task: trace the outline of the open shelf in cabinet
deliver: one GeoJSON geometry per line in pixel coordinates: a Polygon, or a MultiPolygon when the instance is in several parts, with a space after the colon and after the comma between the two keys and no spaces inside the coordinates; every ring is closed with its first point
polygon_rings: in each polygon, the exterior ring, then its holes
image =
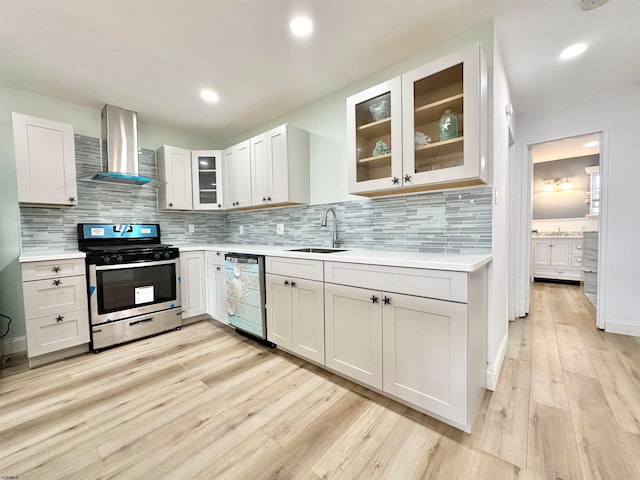
{"type": "Polygon", "coordinates": [[[391,117],[388,117],[383,119],[362,125],[357,127],[357,133],[358,135],[368,139],[372,139],[386,135],[389,135],[390,131],[391,117]]]}
{"type": "Polygon", "coordinates": [[[391,161],[391,154],[386,154],[382,155],[374,156],[361,159],[357,160],[359,165],[365,165],[372,168],[381,167],[385,166],[390,165],[391,161]]]}
{"type": "Polygon", "coordinates": [[[420,125],[434,122],[438,122],[443,112],[448,109],[458,114],[462,114],[463,110],[463,92],[419,107],[415,108],[415,125],[420,125]]]}

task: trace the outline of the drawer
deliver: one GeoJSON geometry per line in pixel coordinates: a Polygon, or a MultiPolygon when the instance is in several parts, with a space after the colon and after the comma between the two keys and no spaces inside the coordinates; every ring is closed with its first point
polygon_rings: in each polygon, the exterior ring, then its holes
{"type": "Polygon", "coordinates": [[[581,272],[579,269],[559,267],[546,267],[536,266],[534,270],[534,277],[554,279],[573,280],[581,281],[581,272]]]}
{"type": "Polygon", "coordinates": [[[212,252],[208,251],[206,253],[207,259],[212,259],[213,263],[217,265],[224,266],[225,262],[225,256],[227,252],[220,251],[216,251],[212,252]]]}
{"type": "Polygon", "coordinates": [[[79,259],[71,259],[54,261],[29,262],[21,264],[22,272],[22,281],[28,281],[52,278],[57,278],[71,276],[85,275],[85,260],[81,258],[79,259]]]}
{"type": "Polygon", "coordinates": [[[572,267],[580,269],[582,268],[582,256],[580,255],[574,255],[572,258],[572,267]]]}
{"type": "Polygon", "coordinates": [[[577,254],[582,255],[583,247],[583,241],[581,240],[572,240],[571,243],[572,254],[577,254]]]}
{"type": "Polygon", "coordinates": [[[28,354],[29,357],[33,357],[89,342],[89,326],[88,313],[87,309],[55,315],[49,315],[38,318],[25,320],[26,327],[28,354]]]}
{"type": "Polygon", "coordinates": [[[25,313],[25,318],[30,319],[42,317],[48,315],[57,315],[61,313],[69,312],[78,310],[87,309],[87,286],[85,276],[66,277],[26,282],[22,282],[25,313]]]}
{"type": "Polygon", "coordinates": [[[265,271],[269,273],[305,279],[322,281],[324,277],[323,272],[323,262],[316,260],[309,260],[280,257],[266,257],[265,262],[265,271]]]}
{"type": "Polygon", "coordinates": [[[413,268],[380,266],[332,262],[325,262],[325,282],[374,289],[378,290],[465,303],[468,301],[468,274],[464,272],[445,271],[413,268]]]}

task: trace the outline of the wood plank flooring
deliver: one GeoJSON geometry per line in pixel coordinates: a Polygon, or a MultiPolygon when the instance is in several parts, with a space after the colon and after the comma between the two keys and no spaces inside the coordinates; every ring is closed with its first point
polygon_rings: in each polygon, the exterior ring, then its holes
{"type": "Polygon", "coordinates": [[[408,479],[640,479],[640,339],[600,332],[580,298],[579,287],[536,283],[532,288],[532,311],[528,317],[511,323],[509,344],[496,391],[487,393],[471,436],[285,353],[267,349],[214,322],[201,322],[164,335],[95,354],[88,354],[32,370],[8,364],[0,381],[0,478],[37,479],[408,479]]]}

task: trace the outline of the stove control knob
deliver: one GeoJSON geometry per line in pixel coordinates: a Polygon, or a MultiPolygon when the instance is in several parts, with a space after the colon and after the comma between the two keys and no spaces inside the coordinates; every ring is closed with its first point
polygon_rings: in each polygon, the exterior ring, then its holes
{"type": "Polygon", "coordinates": [[[102,257],[102,261],[106,264],[110,263],[111,261],[111,257],[107,255],[106,255],[102,257]]]}
{"type": "Polygon", "coordinates": [[[169,251],[167,251],[164,253],[164,257],[168,259],[168,257],[169,259],[171,255],[169,251]]]}
{"type": "Polygon", "coordinates": [[[158,259],[162,258],[161,257],[160,253],[157,253],[157,251],[154,255],[154,259],[158,260],[158,259]]]}
{"type": "Polygon", "coordinates": [[[123,257],[122,255],[118,255],[116,258],[117,263],[118,262],[122,262],[123,261],[123,257]]]}

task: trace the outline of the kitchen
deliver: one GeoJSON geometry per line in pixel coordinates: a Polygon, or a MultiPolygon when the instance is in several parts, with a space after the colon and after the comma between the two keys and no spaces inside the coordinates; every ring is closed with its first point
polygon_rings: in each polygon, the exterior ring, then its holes
{"type": "MultiPolygon", "coordinates": [[[[286,231],[297,231],[299,227],[319,223],[323,208],[338,202],[348,203],[343,208],[355,208],[354,221],[342,221],[342,211],[338,205],[338,211],[346,242],[363,242],[359,246],[366,246],[367,239],[372,239],[373,228],[380,228],[379,224],[372,224],[372,219],[395,216],[394,210],[410,214],[415,211],[414,197],[380,198],[367,203],[334,192],[346,192],[346,172],[342,160],[344,153],[336,153],[343,147],[345,127],[344,102],[346,97],[377,82],[428,62],[446,50],[452,50],[473,41],[482,41],[484,46],[491,44],[493,34],[490,28],[464,38],[459,38],[437,51],[427,51],[420,58],[415,58],[403,65],[392,68],[332,96],[316,110],[307,115],[321,115],[325,109],[334,112],[329,123],[313,125],[303,110],[286,116],[286,121],[313,131],[314,147],[318,153],[311,162],[311,191],[313,208],[306,219],[298,217],[295,209],[306,210],[300,207],[270,211],[226,213],[219,220],[214,214],[190,213],[158,213],[155,209],[155,191],[142,189],[133,193],[123,187],[113,187],[100,190],[103,186],[78,187],[93,189],[105,203],[99,208],[114,212],[112,218],[133,211],[150,214],[137,217],[137,222],[159,221],[163,226],[163,241],[167,243],[182,243],[203,244],[217,242],[226,241],[227,230],[231,236],[230,241],[254,242],[250,239],[239,239],[240,226],[245,227],[246,235],[256,235],[267,243],[280,241],[276,231],[276,224],[283,223],[286,231]],[[373,204],[373,210],[362,212],[362,241],[345,229],[356,227],[357,215],[363,206],[373,204]],[[269,218],[271,225],[270,232],[263,226],[265,217],[269,218]],[[189,225],[194,225],[194,232],[189,234],[189,225]],[[234,226],[239,228],[227,227],[227,223],[234,226]],[[337,176],[335,172],[345,172],[337,176]]],[[[7,106],[9,111],[22,111],[25,105],[40,101],[48,107],[32,113],[44,117],[47,110],[58,111],[60,115],[48,115],[60,121],[66,120],[76,126],[76,133],[95,140],[99,135],[97,110],[62,105],[57,101],[7,89],[3,93],[3,105],[7,106]]],[[[173,144],[193,149],[217,146],[199,139],[183,138],[174,132],[167,133],[141,125],[142,166],[144,166],[144,155],[149,156],[147,165],[152,166],[151,156],[158,145],[173,144]]],[[[60,245],[67,249],[69,243],[74,241],[69,232],[69,221],[55,218],[60,212],[39,209],[40,214],[34,213],[29,223],[39,235],[43,235],[55,245],[60,245]],[[39,228],[44,216],[51,230],[39,228]]],[[[506,314],[503,319],[488,328],[493,328],[488,347],[491,360],[499,359],[506,330],[506,314]]],[[[602,100],[593,100],[597,107],[606,104],[606,109],[602,111],[630,112],[627,105],[608,97],[602,100]]],[[[527,139],[543,138],[549,133],[538,133],[539,126],[533,119],[524,124],[522,138],[527,139]]],[[[309,235],[314,236],[319,245],[329,245],[331,235],[329,229],[322,229],[318,227],[317,231],[309,231],[309,235]]],[[[4,142],[3,162],[11,169],[13,158],[11,147],[12,141],[4,142]]],[[[496,223],[501,220],[499,208],[506,208],[499,202],[492,218],[482,220],[494,223],[493,234],[496,242],[496,223]]],[[[380,237],[391,238],[400,244],[403,240],[397,229],[391,228],[389,233],[382,231],[380,237]]],[[[267,129],[258,126],[254,132],[245,133],[230,141],[225,146],[267,129]]],[[[3,276],[13,270],[13,279],[19,269],[14,256],[9,267],[3,269],[3,276]]],[[[612,144],[610,154],[615,155],[615,149],[625,148],[624,139],[612,144]]],[[[69,215],[71,225],[76,221],[74,213],[61,212],[62,217],[69,215]]],[[[417,223],[430,212],[424,211],[415,214],[417,223]]],[[[24,235],[23,245],[30,246],[32,234],[24,235]]],[[[89,139],[79,139],[87,144],[86,149],[96,149],[89,139]]],[[[15,187],[3,184],[3,192],[12,192],[15,187]]],[[[487,205],[487,199],[482,196],[482,202],[474,208],[482,208],[487,205]]],[[[620,128],[627,129],[633,122],[628,120],[620,128]]],[[[618,132],[618,124],[612,124],[612,134],[618,132]]],[[[494,157],[494,175],[500,174],[494,157]]],[[[617,317],[624,319],[629,317],[621,310],[617,317]]],[[[88,222],[96,219],[89,214],[83,219],[88,222]]],[[[611,235],[616,235],[615,227],[617,223],[613,221],[611,235]]],[[[499,365],[492,365],[497,376],[499,365]]],[[[288,238],[292,245],[298,241],[294,238],[288,238]]],[[[10,290],[9,297],[19,298],[21,294],[12,295],[10,290]]],[[[4,131],[10,132],[11,128],[8,123],[4,131]]],[[[486,187],[489,191],[489,202],[491,202],[491,188],[486,187]]],[[[18,288],[12,282],[8,289],[18,288]]],[[[578,111],[574,116],[582,118],[582,114],[578,111]]],[[[80,200],[78,209],[85,208],[80,200]]],[[[422,198],[427,198],[432,194],[423,194],[422,198]]],[[[283,122],[275,120],[272,126],[283,122]]],[[[627,297],[624,302],[629,303],[631,297],[627,297]]],[[[623,295],[624,288],[616,294],[623,295]]],[[[615,204],[615,197],[608,199],[615,204]]],[[[468,203],[460,208],[469,208],[468,203]]],[[[3,211],[3,219],[12,218],[5,216],[3,211]]],[[[494,259],[494,269],[498,259],[494,259]]]]}

